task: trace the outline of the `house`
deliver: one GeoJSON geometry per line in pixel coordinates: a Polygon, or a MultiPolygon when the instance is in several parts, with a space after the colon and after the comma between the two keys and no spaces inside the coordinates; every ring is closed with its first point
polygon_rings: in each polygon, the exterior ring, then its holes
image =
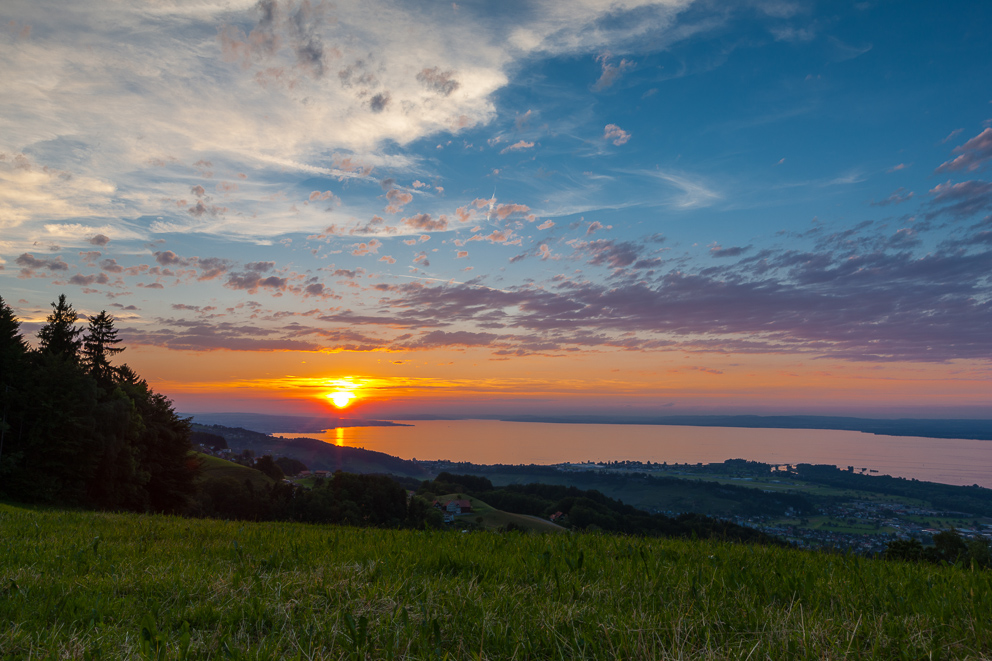
{"type": "Polygon", "coordinates": [[[458,499],[456,500],[452,500],[447,503],[445,507],[446,511],[452,514],[458,514],[471,513],[472,509],[470,500],[464,499],[458,499]]]}

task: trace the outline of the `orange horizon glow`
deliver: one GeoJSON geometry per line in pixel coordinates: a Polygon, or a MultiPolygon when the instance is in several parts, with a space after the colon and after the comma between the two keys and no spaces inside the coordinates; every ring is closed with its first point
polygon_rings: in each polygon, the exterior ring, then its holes
{"type": "Polygon", "coordinates": [[[190,354],[188,360],[177,360],[174,351],[141,348],[134,352],[130,363],[142,372],[158,376],[150,384],[158,391],[179,401],[179,410],[284,410],[310,414],[338,410],[359,417],[389,417],[397,410],[420,413],[485,411],[543,413],[570,410],[593,413],[609,409],[620,414],[640,410],[774,411],[839,415],[869,415],[901,409],[904,416],[926,406],[939,416],[939,409],[987,409],[992,403],[992,368],[968,363],[928,364],[890,363],[882,365],[811,359],[795,355],[754,356],[670,353],[647,355],[640,352],[589,352],[567,357],[535,356],[510,363],[492,360],[483,350],[411,352],[404,361],[384,360],[381,355],[347,354],[331,357],[307,353],[213,352],[190,354]]]}

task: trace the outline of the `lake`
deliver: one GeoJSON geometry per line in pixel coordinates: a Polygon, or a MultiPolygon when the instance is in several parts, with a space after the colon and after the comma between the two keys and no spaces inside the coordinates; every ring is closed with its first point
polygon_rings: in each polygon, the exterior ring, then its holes
{"type": "Polygon", "coordinates": [[[370,449],[406,459],[443,459],[484,464],[554,464],[567,462],[631,460],[676,463],[709,463],[738,458],[775,464],[809,463],[873,469],[882,474],[959,485],[977,484],[992,489],[992,441],[883,436],[851,431],[735,428],[652,425],[572,424],[476,420],[435,421],[399,421],[409,427],[357,427],[332,429],[320,434],[277,433],[281,436],[318,438],[333,444],[370,449]]]}

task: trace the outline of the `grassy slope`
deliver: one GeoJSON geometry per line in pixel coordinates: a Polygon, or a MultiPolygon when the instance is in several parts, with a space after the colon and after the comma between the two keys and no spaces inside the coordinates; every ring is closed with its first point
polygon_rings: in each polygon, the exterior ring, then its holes
{"type": "Polygon", "coordinates": [[[511,513],[496,509],[479,499],[461,494],[448,494],[437,498],[443,503],[453,499],[468,499],[472,503],[473,513],[456,516],[455,523],[462,519],[477,522],[478,517],[482,519],[481,525],[487,529],[493,530],[505,527],[508,522],[528,531],[541,532],[564,532],[565,529],[549,521],[535,517],[511,513]]]}
{"type": "Polygon", "coordinates": [[[201,461],[201,471],[197,479],[198,483],[202,483],[229,477],[243,483],[247,478],[256,487],[270,486],[274,481],[269,477],[258,470],[219,458],[199,453],[194,453],[201,461]]]}
{"type": "Polygon", "coordinates": [[[0,504],[0,654],[5,658],[139,658],[141,646],[165,645],[164,658],[382,658],[797,659],[988,658],[992,651],[992,573],[717,543],[579,535],[462,534],[184,519],[156,516],[37,510],[0,504]]]}

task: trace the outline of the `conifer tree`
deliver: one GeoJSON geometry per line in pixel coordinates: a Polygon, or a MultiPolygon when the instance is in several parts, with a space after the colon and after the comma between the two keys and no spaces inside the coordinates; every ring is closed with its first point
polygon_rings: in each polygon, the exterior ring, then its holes
{"type": "Polygon", "coordinates": [[[114,324],[114,317],[103,310],[96,316],[90,318],[88,328],[83,340],[83,359],[90,372],[100,384],[105,385],[111,381],[115,371],[110,365],[109,358],[114,355],[121,353],[126,348],[114,346],[120,343],[114,324]]]}
{"type": "Polygon", "coordinates": [[[38,333],[41,344],[41,349],[57,356],[62,356],[78,362],[82,341],[79,337],[83,330],[74,326],[78,316],[72,305],[67,302],[65,295],[61,293],[57,303],[51,303],[53,310],[46,320],[46,324],[38,333]]]}
{"type": "Polygon", "coordinates": [[[28,351],[28,347],[20,332],[20,321],[15,317],[11,308],[0,298],[0,387],[7,386],[13,386],[12,379],[12,370],[21,363],[28,351]]]}

